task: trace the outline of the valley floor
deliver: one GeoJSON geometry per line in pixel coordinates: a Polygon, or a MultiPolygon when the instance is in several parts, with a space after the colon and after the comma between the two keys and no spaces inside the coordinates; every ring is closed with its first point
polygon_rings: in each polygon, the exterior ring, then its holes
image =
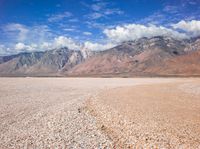
{"type": "Polygon", "coordinates": [[[101,148],[105,147],[112,148],[131,148],[135,147],[154,148],[200,148],[200,78],[0,78],[0,148],[4,149],[11,148],[101,148]]]}

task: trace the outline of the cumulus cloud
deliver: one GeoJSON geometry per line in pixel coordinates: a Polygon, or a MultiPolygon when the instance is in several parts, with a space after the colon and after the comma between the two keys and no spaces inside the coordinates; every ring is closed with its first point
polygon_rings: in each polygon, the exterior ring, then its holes
{"type": "Polygon", "coordinates": [[[68,47],[69,49],[76,50],[87,49],[95,51],[100,50],[105,50],[111,48],[115,46],[115,44],[111,43],[99,44],[101,43],[96,43],[88,41],[87,41],[83,43],[78,43],[74,40],[71,38],[63,36],[58,36],[60,37],[56,37],[51,43],[49,42],[43,42],[40,46],[41,50],[42,49],[48,50],[56,48],[68,47]]]}
{"type": "MultiPolygon", "coordinates": [[[[81,46],[80,44],[76,42],[72,39],[68,37],[63,36],[59,36],[55,38],[51,41],[45,41],[41,43],[36,44],[30,43],[32,44],[27,44],[20,42],[18,42],[18,43],[14,45],[15,52],[13,51],[15,53],[26,51],[36,51],[41,50],[39,51],[51,50],[57,48],[68,47],[69,49],[76,50],[80,50],[81,46]]],[[[0,45],[0,49],[4,50],[5,52],[5,47],[1,46],[0,45]]]]}
{"type": "Polygon", "coordinates": [[[86,41],[85,43],[84,41],[83,47],[94,51],[103,50],[105,50],[111,48],[115,46],[115,44],[111,43],[102,44],[89,42],[90,41],[86,41]]]}
{"type": "MultiPolygon", "coordinates": [[[[73,38],[67,37],[63,35],[59,36],[51,36],[51,30],[45,25],[36,26],[28,27],[24,25],[20,24],[8,24],[5,28],[4,26],[4,31],[14,33],[19,36],[14,37],[16,38],[20,38],[20,40],[16,40],[13,45],[5,46],[0,44],[0,54],[5,53],[11,53],[13,52],[12,48],[16,52],[26,51],[49,50],[57,48],[66,47],[75,50],[79,50],[84,48],[92,50],[105,50],[113,47],[119,44],[124,41],[135,40],[143,37],[164,36],[169,36],[178,39],[183,39],[192,37],[200,35],[200,21],[196,20],[188,21],[183,21],[183,20],[179,22],[168,27],[152,25],[132,24],[121,25],[109,27],[105,29],[101,28],[105,37],[102,42],[97,42],[87,41],[80,43],[76,42],[73,38]]],[[[92,35],[92,33],[85,31],[82,35],[92,35]]],[[[73,29],[66,29],[66,31],[73,31],[73,29]]]]}
{"type": "Polygon", "coordinates": [[[184,33],[180,33],[174,30],[161,26],[149,25],[147,26],[139,24],[127,24],[129,25],[119,26],[118,26],[112,29],[105,29],[103,32],[108,38],[109,39],[113,42],[117,42],[117,43],[129,40],[133,40],[138,39],[142,37],[146,37],[161,36],[168,36],[177,38],[181,39],[183,38],[187,38],[187,37],[184,33]]]}
{"type": "Polygon", "coordinates": [[[17,50],[21,50],[20,51],[25,49],[26,47],[27,46],[23,43],[17,43],[15,46],[16,51],[17,50]]]}
{"type": "Polygon", "coordinates": [[[34,44],[26,45],[26,44],[19,42],[21,43],[17,43],[15,46],[15,50],[20,51],[18,52],[25,51],[33,51],[38,50],[35,48],[39,47],[35,44],[34,44]]]}
{"type": "Polygon", "coordinates": [[[183,21],[181,21],[177,23],[172,25],[173,28],[176,29],[180,29],[188,33],[189,33],[190,37],[191,35],[194,36],[199,36],[200,34],[200,21],[196,20],[188,21],[181,20],[183,21]]]}
{"type": "Polygon", "coordinates": [[[45,41],[41,43],[35,44],[29,44],[21,42],[19,42],[13,45],[12,50],[4,45],[0,44],[0,55],[6,55],[10,53],[15,54],[15,53],[24,52],[41,51],[51,50],[54,49],[66,47],[72,50],[90,49],[91,50],[99,50],[106,49],[110,47],[110,45],[103,45],[95,43],[87,42],[81,44],[76,42],[76,41],[71,38],[63,36],[57,36],[59,37],[55,37],[52,41],[45,41]]]}
{"type": "MultiPolygon", "coordinates": [[[[41,49],[48,50],[49,50],[57,48],[68,47],[69,49],[76,50],[87,49],[95,51],[100,50],[105,50],[111,48],[115,46],[115,44],[111,43],[99,44],[101,43],[96,43],[88,41],[82,43],[78,43],[74,40],[71,38],[63,36],[58,36],[60,37],[56,37],[52,42],[44,42],[40,45],[37,46],[41,49]]],[[[22,46],[21,44],[21,49],[22,47],[24,48],[24,46],[22,46]]],[[[25,46],[25,48],[26,47],[28,46],[25,46]]]]}
{"type": "Polygon", "coordinates": [[[64,36],[60,36],[54,39],[53,47],[55,48],[64,47],[68,47],[70,49],[78,50],[80,48],[79,44],[78,44],[72,39],[64,36]]]}

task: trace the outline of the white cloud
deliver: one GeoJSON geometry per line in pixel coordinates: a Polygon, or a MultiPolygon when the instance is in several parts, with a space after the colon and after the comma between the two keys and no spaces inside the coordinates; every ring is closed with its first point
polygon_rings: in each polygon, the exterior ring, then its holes
{"type": "Polygon", "coordinates": [[[25,26],[21,24],[15,23],[9,23],[11,24],[7,24],[3,29],[3,30],[12,36],[16,37],[17,35],[17,39],[20,41],[24,41],[26,39],[28,32],[29,34],[29,29],[25,26]]]}
{"type": "Polygon", "coordinates": [[[190,37],[191,35],[194,36],[199,36],[200,34],[200,21],[196,20],[188,21],[181,20],[183,21],[178,22],[177,24],[173,24],[172,27],[175,29],[180,29],[184,31],[189,33],[190,37]]]}
{"type": "MultiPolygon", "coordinates": [[[[70,49],[77,50],[84,48],[92,50],[105,50],[111,48],[124,41],[133,40],[138,39],[143,37],[164,36],[168,36],[180,39],[188,38],[200,35],[200,21],[196,20],[190,21],[181,21],[175,24],[168,28],[163,26],[150,25],[134,24],[129,24],[110,27],[107,27],[107,29],[103,29],[104,26],[101,26],[104,34],[105,34],[104,43],[100,42],[99,43],[88,41],[81,43],[76,42],[73,38],[67,37],[63,35],[55,37],[50,35],[52,35],[51,31],[47,25],[41,25],[29,27],[21,24],[9,24],[4,27],[4,31],[14,34],[16,39],[20,38],[20,40],[16,40],[14,45],[9,44],[9,46],[5,46],[0,44],[0,54],[4,53],[12,53],[13,51],[17,52],[26,51],[49,50],[56,48],[67,47],[70,49]]],[[[64,31],[74,31],[74,28],[65,28],[64,31]]],[[[85,35],[92,35],[92,33],[86,31],[82,33],[85,35]]],[[[91,24],[95,25],[99,25],[99,29],[101,24],[93,24],[91,20],[91,24]]]]}
{"type": "Polygon", "coordinates": [[[68,18],[74,15],[71,14],[73,13],[67,12],[63,12],[65,13],[51,15],[48,19],[49,22],[57,22],[63,20],[64,18],[68,18]]]}
{"type": "Polygon", "coordinates": [[[83,43],[82,44],[78,43],[71,38],[63,36],[58,36],[60,37],[56,37],[52,42],[43,42],[40,46],[39,45],[40,49],[49,50],[56,48],[68,47],[69,49],[76,50],[86,49],[93,50],[105,50],[111,48],[115,46],[115,44],[111,43],[99,44],[101,43],[95,43],[88,41],[87,41],[83,43]]]}
{"type": "Polygon", "coordinates": [[[72,39],[64,36],[60,36],[54,39],[53,47],[55,48],[64,47],[68,47],[70,49],[79,50],[80,47],[79,44],[78,44],[72,39]]]}
{"type": "Polygon", "coordinates": [[[0,55],[6,55],[10,53],[10,48],[7,48],[5,45],[1,44],[0,45],[0,55]]]}
{"type": "Polygon", "coordinates": [[[37,47],[39,47],[35,44],[26,45],[26,44],[19,42],[21,43],[17,43],[15,46],[15,50],[20,51],[18,52],[25,51],[33,51],[37,50],[37,47]]]}
{"type": "Polygon", "coordinates": [[[111,43],[107,43],[103,44],[90,42],[91,41],[87,41],[83,43],[82,44],[78,43],[71,38],[63,36],[58,36],[60,37],[55,38],[53,42],[49,43],[51,42],[45,42],[40,45],[40,48],[43,49],[48,50],[56,48],[67,47],[70,49],[75,50],[87,49],[92,50],[105,50],[111,48],[115,46],[115,44],[111,43]]]}
{"type": "Polygon", "coordinates": [[[74,31],[76,30],[73,28],[66,28],[62,30],[67,31],[71,31],[69,32],[74,31]]]}
{"type": "Polygon", "coordinates": [[[15,42],[30,43],[39,43],[49,39],[52,35],[52,34],[48,26],[46,25],[38,25],[32,26],[30,27],[22,24],[16,23],[11,23],[2,27],[3,30],[5,35],[5,38],[9,39],[12,42],[17,43],[15,42]]]}
{"type": "Polygon", "coordinates": [[[108,38],[110,40],[117,43],[129,40],[133,40],[138,39],[142,37],[146,37],[161,36],[168,36],[178,38],[187,38],[187,37],[184,33],[180,33],[174,30],[166,28],[167,27],[151,25],[147,26],[139,24],[127,24],[129,25],[119,26],[115,27],[117,28],[111,29],[105,29],[103,32],[108,38]]]}
{"type": "Polygon", "coordinates": [[[40,46],[40,49],[43,50],[51,50],[52,48],[52,43],[47,42],[43,42],[40,46]]]}
{"type": "Polygon", "coordinates": [[[23,43],[18,43],[15,45],[15,49],[20,51],[25,49],[26,47],[27,46],[23,43]]]}
{"type": "Polygon", "coordinates": [[[111,43],[102,44],[89,42],[90,41],[86,41],[85,43],[84,41],[83,47],[90,50],[96,51],[101,50],[105,50],[113,47],[116,46],[115,44],[111,43]]]}
{"type": "Polygon", "coordinates": [[[93,34],[90,32],[83,32],[83,34],[89,36],[93,34]]]}

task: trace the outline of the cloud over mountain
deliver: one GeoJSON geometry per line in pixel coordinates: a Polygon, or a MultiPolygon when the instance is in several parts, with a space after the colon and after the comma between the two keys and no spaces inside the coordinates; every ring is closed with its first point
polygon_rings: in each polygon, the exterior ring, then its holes
{"type": "Polygon", "coordinates": [[[20,1],[4,1],[0,7],[0,46],[1,44],[0,55],[4,54],[8,55],[22,51],[40,51],[49,50],[62,47],[67,47],[71,49],[76,49],[87,48],[95,51],[98,50],[104,50],[127,40],[134,40],[143,37],[164,36],[168,36],[180,39],[195,37],[200,35],[200,11],[199,7],[200,1],[196,0],[183,0],[171,1],[173,0],[153,1],[150,3],[145,0],[114,1],[102,0],[92,0],[76,1],[62,0],[42,1],[31,1],[24,0],[20,1]]]}
{"type": "Polygon", "coordinates": [[[183,38],[187,38],[186,34],[178,32],[178,31],[168,28],[167,28],[163,26],[147,25],[147,26],[139,24],[128,24],[126,25],[121,26],[117,26],[114,28],[110,29],[106,29],[105,28],[104,33],[111,41],[116,42],[120,42],[124,41],[133,40],[143,37],[164,36],[168,36],[177,38],[181,39],[183,38]]]}
{"type": "Polygon", "coordinates": [[[190,37],[192,33],[192,36],[199,36],[200,34],[200,21],[198,20],[196,20],[188,21],[183,20],[177,23],[172,25],[174,29],[180,29],[190,34],[190,37]]]}
{"type": "Polygon", "coordinates": [[[115,46],[115,44],[111,43],[107,42],[109,43],[102,44],[98,43],[94,43],[87,41],[85,42],[84,42],[83,46],[84,48],[96,51],[99,50],[103,50],[111,48],[115,46]]]}
{"type": "MultiPolygon", "coordinates": [[[[52,39],[48,39],[50,30],[48,30],[48,26],[36,26],[31,28],[20,24],[11,24],[7,25],[4,29],[10,34],[14,35],[20,39],[14,46],[15,52],[26,51],[47,50],[64,47],[68,47],[70,49],[79,50],[84,48],[96,51],[97,50],[105,50],[113,47],[122,42],[127,41],[138,39],[144,37],[163,36],[167,36],[172,37],[178,39],[184,39],[200,35],[200,21],[196,20],[188,21],[183,20],[179,22],[168,27],[162,26],[158,26],[150,24],[149,25],[137,24],[131,23],[133,24],[119,25],[115,26],[111,28],[109,27],[101,31],[104,36],[103,42],[94,42],[87,40],[83,42],[79,42],[65,35],[56,36],[52,39]]],[[[1,53],[5,53],[5,49],[7,49],[4,44],[1,48],[1,53]]],[[[83,32],[83,34],[88,36],[93,34],[89,32],[83,32]]],[[[9,48],[10,50],[14,48],[9,48]]]]}
{"type": "Polygon", "coordinates": [[[27,51],[33,51],[37,50],[38,46],[35,44],[26,45],[26,44],[20,42],[15,45],[15,50],[20,51],[18,52],[27,51]]]}
{"type": "Polygon", "coordinates": [[[60,36],[54,39],[54,43],[53,43],[52,47],[56,48],[67,47],[70,49],[72,49],[76,50],[80,49],[80,47],[75,41],[70,38],[62,36],[60,36]]]}

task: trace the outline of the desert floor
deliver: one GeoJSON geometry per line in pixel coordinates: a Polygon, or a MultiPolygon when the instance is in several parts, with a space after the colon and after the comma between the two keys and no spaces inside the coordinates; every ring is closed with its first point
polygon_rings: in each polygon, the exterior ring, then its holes
{"type": "Polygon", "coordinates": [[[200,148],[200,78],[0,78],[0,149],[15,148],[87,148],[148,148],[200,148]]]}

